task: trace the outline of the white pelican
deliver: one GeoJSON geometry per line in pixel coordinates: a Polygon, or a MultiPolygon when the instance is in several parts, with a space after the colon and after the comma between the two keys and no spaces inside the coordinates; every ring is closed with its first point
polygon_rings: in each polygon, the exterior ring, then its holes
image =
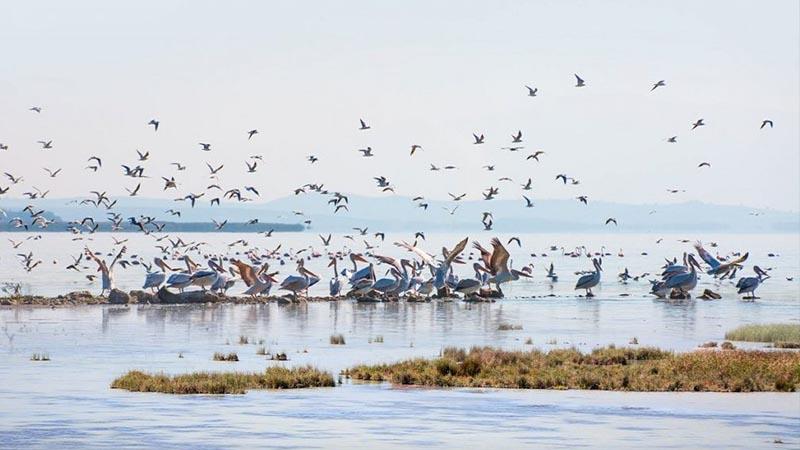
{"type": "Polygon", "coordinates": [[[736,285],[738,294],[745,294],[750,293],[749,297],[745,295],[744,299],[749,299],[754,300],[758,298],[755,295],[755,291],[764,280],[771,277],[759,267],[754,265],[753,269],[757,276],[755,277],[744,277],[739,279],[736,285]]]}
{"type": "Polygon", "coordinates": [[[593,258],[592,261],[595,271],[580,277],[575,286],[575,290],[582,289],[586,289],[586,297],[593,297],[593,292],[592,294],[591,289],[599,284],[601,278],[602,264],[602,259],[593,258]]]}

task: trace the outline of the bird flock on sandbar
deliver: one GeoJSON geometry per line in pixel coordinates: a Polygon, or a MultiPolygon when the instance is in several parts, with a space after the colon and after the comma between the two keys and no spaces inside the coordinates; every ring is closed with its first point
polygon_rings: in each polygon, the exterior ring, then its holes
{"type": "MultiPolygon", "coordinates": [[[[434,254],[425,251],[425,233],[421,230],[410,237],[389,240],[408,256],[397,258],[381,254],[381,246],[387,238],[386,233],[358,226],[335,242],[333,234],[319,235],[323,252],[311,245],[298,249],[282,249],[282,244],[253,245],[244,238],[229,243],[225,252],[211,252],[207,243],[172,234],[167,226],[169,219],[180,218],[183,210],[207,201],[212,208],[230,202],[253,202],[261,196],[256,182],[223,186],[221,175],[233,170],[223,164],[174,161],[164,168],[149,167],[150,151],[136,149],[129,162],[110,168],[103,154],[86,155],[84,170],[88,176],[101,171],[117,171],[122,189],[117,192],[95,189],[74,204],[98,209],[98,214],[66,222],[66,230],[74,235],[73,240],[90,240],[105,222],[112,232],[135,230],[151,238],[159,255],[150,260],[128,250],[127,239],[116,239],[112,251],[96,252],[87,246],[64,267],[93,281],[97,278],[88,263],[93,261],[101,280],[101,296],[115,288],[114,269],[144,268],[143,290],[183,292],[192,287],[217,293],[257,297],[269,296],[273,287],[288,294],[284,298],[295,301],[309,298],[308,290],[322,279],[306,267],[310,260],[326,259],[331,270],[328,293],[331,298],[353,298],[363,301],[419,300],[460,296],[467,300],[480,301],[503,297],[503,285],[535,276],[532,262],[515,269],[505,245],[523,246],[519,236],[504,242],[492,237],[487,245],[466,238],[434,254]],[[124,218],[117,210],[126,197],[137,197],[143,185],[158,185],[161,191],[175,194],[176,207],[164,211],[166,219],[145,215],[124,218]],[[193,192],[182,188],[190,165],[212,180],[204,190],[193,192]],[[293,273],[281,277],[281,269],[291,262],[297,267],[293,273]],[[386,268],[386,276],[379,277],[378,265],[386,268]],[[469,269],[466,275],[457,269],[465,266],[469,269]]],[[[689,299],[701,273],[734,283],[738,293],[754,300],[757,287],[770,277],[768,271],[754,265],[755,276],[735,278],[750,254],[735,252],[713,255],[698,241],[693,246],[697,254],[685,252],[681,258],[667,259],[659,271],[632,276],[626,269],[617,276],[621,282],[648,280],[651,285],[650,293],[660,298],[689,299]]],[[[16,194],[31,201],[17,217],[10,217],[0,208],[0,213],[12,227],[30,233],[25,240],[8,239],[24,269],[29,272],[41,267],[42,261],[25,248],[25,241],[47,239],[35,231],[48,228],[57,222],[35,203],[57,188],[62,168],[43,167],[49,190],[27,184],[9,161],[17,145],[1,142],[0,157],[5,156],[0,195],[16,194]]],[[[532,257],[557,256],[588,259],[592,269],[577,273],[575,288],[590,297],[601,282],[604,258],[624,256],[621,250],[616,256],[604,250],[592,252],[582,246],[568,251],[553,245],[549,253],[530,253],[532,257]]],[[[287,194],[324,196],[333,215],[350,213],[350,198],[346,193],[329,189],[320,183],[310,182],[295,188],[287,188],[287,194]]],[[[499,197],[503,185],[517,186],[521,197],[520,207],[534,208],[532,177],[518,184],[509,176],[500,176],[496,185],[488,186],[477,199],[488,202],[499,197]]],[[[526,152],[523,130],[515,130],[500,149],[519,153],[521,162],[541,164],[548,154],[542,148],[526,152]]],[[[264,164],[264,156],[255,153],[246,159],[234,179],[255,180],[238,176],[258,173],[264,164]]],[[[448,192],[451,206],[443,207],[449,215],[459,214],[459,203],[469,198],[465,192],[448,192]]],[[[373,176],[377,191],[394,193],[398,187],[384,175],[373,176]]],[[[367,144],[340,158],[373,158],[378,150],[367,144]]],[[[566,186],[583,186],[576,177],[560,171],[551,182],[566,186]]],[[[43,152],[59,152],[58,141],[48,136],[35,142],[43,152]]],[[[354,121],[354,132],[369,135],[377,131],[364,117],[354,121]]],[[[700,128],[714,126],[701,117],[687,121],[687,133],[698,133],[700,128]]],[[[198,158],[215,153],[214,142],[197,139],[198,158]]],[[[479,219],[485,231],[492,231],[496,219],[488,206],[479,219]]],[[[156,134],[170,125],[152,117],[141,122],[156,134]]],[[[426,152],[423,144],[414,142],[407,145],[408,158],[418,158],[426,152]]],[[[477,130],[469,141],[475,146],[489,146],[490,137],[477,130]]],[[[559,280],[553,261],[544,267],[545,278],[553,284],[559,280]]],[[[259,129],[242,129],[244,142],[258,141],[259,129]]],[[[597,220],[607,226],[620,227],[625,218],[604,217],[597,220]]],[[[538,87],[523,84],[530,102],[542,95],[538,87]]],[[[454,164],[429,164],[429,171],[457,171],[454,164]]],[[[418,208],[427,211],[430,204],[423,195],[411,198],[418,208]]],[[[592,89],[590,82],[575,73],[575,88],[592,89]]],[[[302,157],[311,165],[325,165],[324,159],[312,154],[302,157]]],[[[669,88],[665,79],[650,85],[649,93],[669,88]]],[[[223,231],[230,221],[211,219],[215,231],[223,231]]],[[[767,131],[775,125],[769,118],[753,125],[767,131]]],[[[28,114],[47,115],[47,108],[33,105],[28,114]]],[[[591,198],[584,193],[574,197],[579,204],[588,205],[591,198]]],[[[669,145],[679,143],[678,134],[661,138],[669,145]]],[[[302,211],[292,211],[308,227],[312,224],[302,211]]],[[[711,170],[711,162],[701,161],[696,170],[711,170]]],[[[494,173],[496,165],[487,163],[482,169],[494,173]]],[[[686,190],[670,187],[666,191],[675,195],[686,190]]],[[[702,295],[713,298],[720,295],[708,289],[702,295]]],[[[262,238],[273,238],[273,231],[266,231],[262,238]]],[[[257,217],[246,224],[258,224],[257,217]]]]}

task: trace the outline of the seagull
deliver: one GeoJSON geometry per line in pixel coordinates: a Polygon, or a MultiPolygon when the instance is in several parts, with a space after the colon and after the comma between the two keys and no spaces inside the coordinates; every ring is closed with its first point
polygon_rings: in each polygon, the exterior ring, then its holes
{"type": "Polygon", "coordinates": [[[253,161],[252,165],[248,162],[246,160],[246,165],[248,169],[248,173],[256,173],[257,161],[253,161]]]}
{"type": "Polygon", "coordinates": [[[141,152],[137,149],[136,151],[139,157],[139,161],[145,161],[149,158],[150,152],[148,151],[144,153],[141,152]]]}
{"type": "Polygon", "coordinates": [[[701,118],[692,124],[692,128],[691,129],[693,130],[700,126],[704,126],[705,124],[702,118],[701,118]]]}
{"type": "Polygon", "coordinates": [[[159,121],[155,119],[153,119],[148,122],[148,125],[150,125],[154,126],[154,131],[157,131],[159,126],[159,121]]]}
{"type": "Polygon", "coordinates": [[[583,204],[588,205],[588,197],[584,195],[582,195],[575,198],[580,202],[585,203],[583,204]]]}
{"type": "Polygon", "coordinates": [[[522,133],[519,129],[516,135],[512,135],[512,143],[521,143],[522,141],[522,133]]]}
{"type": "Polygon", "coordinates": [[[422,150],[422,148],[420,145],[414,144],[411,146],[410,153],[410,154],[412,157],[416,150],[422,150]]]}
{"type": "Polygon", "coordinates": [[[202,146],[202,150],[205,151],[211,151],[211,144],[205,143],[197,143],[202,146]]]}
{"type": "Polygon", "coordinates": [[[360,149],[357,151],[362,152],[362,157],[371,157],[375,155],[372,153],[372,149],[369,145],[366,149],[360,149]]]}
{"type": "Polygon", "coordinates": [[[48,140],[50,141],[37,141],[37,143],[41,144],[43,149],[52,149],[52,140],[48,140]]]}
{"type": "Polygon", "coordinates": [[[529,208],[534,207],[534,205],[530,199],[527,196],[523,195],[524,200],[525,198],[526,203],[526,207],[529,208]]]}
{"type": "Polygon", "coordinates": [[[611,217],[610,217],[605,221],[605,225],[609,225],[608,224],[613,222],[616,227],[618,224],[616,219],[611,217]]]}
{"type": "Polygon", "coordinates": [[[576,79],[576,83],[575,87],[585,87],[585,81],[580,77],[576,74],[574,74],[574,75],[576,79]]]}
{"type": "Polygon", "coordinates": [[[455,213],[458,209],[460,205],[456,205],[452,210],[448,209],[448,208],[443,206],[442,209],[445,209],[443,210],[448,211],[449,215],[454,215],[455,213]]]}
{"type": "Polygon", "coordinates": [[[307,158],[308,161],[312,164],[318,161],[320,159],[314,155],[309,155],[307,158]]]}
{"type": "Polygon", "coordinates": [[[665,80],[661,80],[656,83],[655,83],[651,89],[651,92],[655,90],[657,88],[661,86],[665,86],[666,85],[665,80]]]}
{"type": "Polygon", "coordinates": [[[448,194],[453,200],[454,201],[459,201],[463,199],[467,194],[465,193],[459,195],[455,195],[451,193],[448,193],[448,194]]]}
{"type": "Polygon", "coordinates": [[[221,222],[217,222],[216,220],[212,219],[212,223],[214,224],[215,228],[217,231],[221,231],[223,227],[227,224],[228,220],[227,219],[221,222]]]}
{"type": "Polygon", "coordinates": [[[760,129],[762,129],[767,125],[769,125],[770,128],[773,128],[773,121],[768,119],[764,119],[761,124],[760,129]]]}
{"type": "Polygon", "coordinates": [[[537,95],[538,89],[539,88],[532,88],[529,86],[525,85],[525,86],[528,90],[528,96],[534,97],[537,95]]]}
{"type": "Polygon", "coordinates": [[[673,136],[668,138],[665,140],[670,143],[677,143],[677,136],[673,136]]]}
{"type": "Polygon", "coordinates": [[[522,189],[527,191],[532,189],[532,179],[530,178],[529,177],[526,183],[522,185],[522,189]]]}
{"type": "Polygon", "coordinates": [[[371,128],[371,127],[367,125],[363,119],[359,119],[360,121],[360,126],[359,130],[366,130],[371,128]]]}
{"type": "Polygon", "coordinates": [[[42,109],[43,108],[38,106],[34,106],[30,108],[29,107],[29,111],[32,111],[37,113],[41,113],[42,109]]]}
{"type": "Polygon", "coordinates": [[[178,162],[174,162],[170,164],[175,166],[177,166],[176,167],[178,171],[182,171],[186,169],[186,166],[182,165],[178,162]]]}
{"type": "Polygon", "coordinates": [[[132,196],[136,196],[141,186],[141,183],[140,183],[132,190],[125,188],[129,193],[129,196],[134,197],[132,196]]]}
{"type": "Polygon", "coordinates": [[[534,159],[538,162],[539,162],[538,156],[545,153],[544,151],[538,150],[532,154],[527,156],[525,160],[534,159]]]}
{"type": "Polygon", "coordinates": [[[704,167],[711,167],[711,164],[707,162],[702,162],[698,165],[698,169],[699,168],[706,166],[704,167]]]}
{"type": "Polygon", "coordinates": [[[248,140],[250,140],[254,134],[258,134],[258,130],[257,129],[253,129],[247,132],[248,136],[248,140]]]}
{"type": "Polygon", "coordinates": [[[210,171],[211,175],[216,175],[224,166],[224,164],[222,164],[218,167],[216,169],[212,167],[209,163],[206,163],[208,168],[210,171]]]}
{"type": "Polygon", "coordinates": [[[50,170],[52,169],[44,168],[45,171],[48,172],[48,173],[51,178],[55,178],[62,169],[60,168],[54,171],[50,170]]]}
{"type": "Polygon", "coordinates": [[[477,134],[473,133],[473,136],[475,140],[474,144],[476,145],[479,144],[483,144],[485,139],[485,137],[482,133],[479,137],[477,134]]]}

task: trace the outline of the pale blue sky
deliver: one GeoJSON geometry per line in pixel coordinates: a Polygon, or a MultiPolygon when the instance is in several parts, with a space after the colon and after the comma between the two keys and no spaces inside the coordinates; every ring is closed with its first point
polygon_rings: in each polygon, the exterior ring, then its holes
{"type": "MultiPolygon", "coordinates": [[[[204,162],[226,165],[220,181],[226,186],[258,185],[264,199],[283,197],[305,182],[324,182],[328,189],[378,195],[372,176],[387,175],[399,194],[447,198],[447,192],[467,192],[472,199],[500,177],[534,178],[534,198],[567,198],[583,194],[593,199],[638,203],[691,200],[796,210],[800,202],[799,153],[800,8],[796,1],[674,1],[386,2],[303,2],[51,1],[7,2],[1,7],[0,140],[12,148],[0,154],[1,169],[25,176],[26,182],[8,194],[16,197],[32,186],[51,190],[51,196],[85,195],[95,188],[119,194],[136,183],[120,176],[119,164],[136,163],[136,148],[153,153],[146,170],[153,177],[173,174],[172,160],[191,165],[178,176],[182,192],[199,191],[209,183],[204,162]],[[518,154],[500,150],[518,128],[524,132],[526,149],[518,154]],[[106,170],[89,177],[83,168],[92,153],[105,157],[106,170]],[[258,152],[266,157],[258,174],[245,174],[245,157],[258,152]],[[561,171],[581,180],[581,186],[563,186],[552,178],[561,171]],[[428,172],[429,163],[458,165],[460,170],[447,174],[428,172]],[[525,151],[544,149],[540,164],[524,160],[525,151]],[[376,157],[363,160],[355,150],[370,144],[376,157]],[[472,132],[486,133],[487,145],[472,146],[472,132]],[[64,168],[59,178],[49,179],[41,167],[64,168]],[[586,79],[588,88],[574,89],[574,72],[586,79]],[[55,150],[41,150],[35,141],[53,139],[55,150]],[[702,116],[708,125],[690,133],[691,122],[702,116]],[[539,98],[526,97],[525,83],[539,88],[539,98]],[[153,117],[162,120],[158,134],[145,124],[153,117]],[[374,127],[368,132],[357,131],[360,116],[374,127]],[[774,119],[775,129],[758,130],[764,118],[774,119]],[[211,142],[215,151],[201,152],[196,142],[211,142]],[[425,149],[410,159],[410,144],[421,144],[425,149]],[[245,132],[253,127],[262,132],[248,143],[245,132]],[[651,85],[662,78],[668,85],[650,93],[651,85]],[[321,159],[312,167],[304,159],[312,152],[321,159]],[[35,104],[45,107],[41,115],[26,111],[35,104]],[[486,163],[497,164],[494,173],[480,169],[486,163]],[[676,196],[665,191],[672,187],[688,191],[676,196]],[[711,169],[697,169],[701,160],[713,163],[711,169]],[[677,145],[663,141],[678,134],[677,145]]],[[[155,180],[142,187],[141,196],[162,196],[161,183],[155,180]]],[[[501,198],[519,198],[519,185],[501,185],[501,198]]]]}

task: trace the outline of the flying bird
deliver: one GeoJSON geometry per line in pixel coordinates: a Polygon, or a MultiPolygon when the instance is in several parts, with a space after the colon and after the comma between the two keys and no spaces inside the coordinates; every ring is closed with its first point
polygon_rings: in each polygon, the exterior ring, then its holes
{"type": "Polygon", "coordinates": [[[661,80],[656,83],[655,83],[651,89],[651,92],[655,90],[657,88],[666,85],[665,80],[661,80]]]}
{"type": "Polygon", "coordinates": [[[367,125],[363,119],[359,119],[360,123],[360,126],[359,130],[366,130],[371,128],[371,127],[367,125]]]}
{"type": "Polygon", "coordinates": [[[698,168],[705,167],[711,167],[711,164],[707,162],[701,162],[698,166],[698,168]]]}
{"type": "Polygon", "coordinates": [[[692,130],[696,129],[696,128],[701,126],[705,126],[704,119],[701,118],[692,124],[692,130]]]}
{"type": "Polygon", "coordinates": [[[160,122],[158,120],[154,119],[153,119],[148,122],[148,125],[152,125],[154,127],[154,131],[157,131],[159,127],[160,122]]]}
{"type": "Polygon", "coordinates": [[[762,129],[766,126],[769,125],[770,128],[773,128],[773,121],[768,119],[764,119],[761,124],[760,129],[762,129]]]}
{"type": "Polygon", "coordinates": [[[574,74],[574,75],[576,79],[576,83],[575,87],[583,87],[586,85],[584,80],[579,76],[576,74],[574,74]]]}
{"type": "Polygon", "coordinates": [[[614,218],[610,217],[605,221],[605,225],[612,223],[616,226],[618,225],[617,220],[614,218]]]}
{"type": "Polygon", "coordinates": [[[528,91],[528,96],[533,97],[535,97],[536,96],[538,92],[538,88],[532,88],[529,86],[525,85],[528,91]]]}
{"type": "Polygon", "coordinates": [[[254,136],[252,135],[258,134],[258,130],[257,129],[253,129],[247,132],[248,136],[248,140],[249,140],[254,136]]]}

